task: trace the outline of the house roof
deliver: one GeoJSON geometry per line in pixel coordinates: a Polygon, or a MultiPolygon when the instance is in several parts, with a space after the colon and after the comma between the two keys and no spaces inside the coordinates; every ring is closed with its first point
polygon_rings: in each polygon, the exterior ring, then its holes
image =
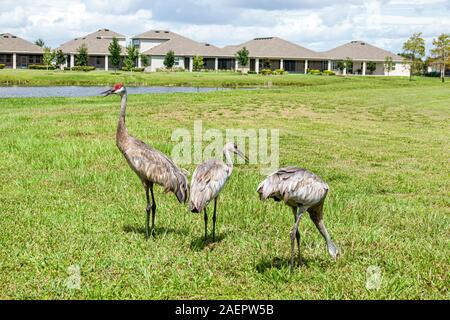
{"type": "Polygon", "coordinates": [[[4,33],[0,35],[0,52],[5,53],[23,53],[42,54],[44,49],[35,44],[18,37],[9,33],[4,33]]]}
{"type": "Polygon", "coordinates": [[[352,58],[354,60],[384,61],[386,57],[391,57],[395,61],[403,61],[403,58],[393,53],[369,44],[363,41],[353,41],[337,47],[333,49],[322,53],[324,55],[330,59],[344,59],[348,57],[352,58]]]}
{"type": "MultiPolygon", "coordinates": [[[[119,40],[124,40],[126,39],[124,35],[115,32],[108,29],[101,29],[97,31],[89,34],[82,37],[76,38],[65,43],[59,46],[56,50],[61,50],[65,53],[72,54],[76,54],[79,47],[83,44],[85,44],[88,50],[88,55],[109,55],[109,46],[112,41],[112,38],[115,37],[119,40]]],[[[126,49],[121,45],[122,53],[124,56],[126,53],[126,49]]]]}
{"type": "Polygon", "coordinates": [[[155,39],[168,40],[144,52],[147,55],[165,55],[168,51],[173,50],[176,55],[183,56],[190,56],[199,55],[208,57],[209,56],[227,56],[221,49],[213,45],[206,43],[201,43],[185,37],[171,31],[151,30],[133,37],[133,39],[155,39]]]}
{"type": "Polygon", "coordinates": [[[223,51],[232,56],[239,50],[244,47],[248,48],[250,57],[269,58],[293,58],[291,59],[308,58],[317,59],[323,58],[321,54],[288,41],[277,37],[266,37],[262,38],[256,38],[238,45],[227,46],[223,48],[223,51]]]}

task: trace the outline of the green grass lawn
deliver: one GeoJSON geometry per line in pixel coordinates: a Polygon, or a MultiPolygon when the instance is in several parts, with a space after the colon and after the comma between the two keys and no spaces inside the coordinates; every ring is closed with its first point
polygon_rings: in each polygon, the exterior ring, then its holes
{"type": "MultiPolygon", "coordinates": [[[[203,243],[203,216],[189,212],[172,194],[166,194],[157,186],[156,239],[144,240],[145,198],[143,187],[115,146],[115,133],[119,108],[119,97],[14,99],[0,99],[0,298],[89,299],[127,298],[148,299],[210,299],[233,298],[266,299],[413,299],[424,298],[449,299],[449,226],[450,220],[449,151],[450,85],[435,79],[384,78],[287,76],[270,78],[275,82],[297,83],[288,87],[243,91],[222,91],[206,93],[135,95],[129,96],[127,124],[129,132],[168,154],[176,143],[171,141],[172,130],[180,127],[192,130],[194,120],[202,120],[205,128],[280,128],[280,166],[295,165],[310,169],[327,181],[331,189],[325,205],[325,222],[342,255],[337,262],[330,260],[323,240],[308,217],[300,222],[302,254],[306,264],[289,274],[290,247],[289,232],[293,224],[292,212],[281,203],[260,202],[254,189],[263,178],[257,165],[237,165],[218,202],[218,243],[203,243]],[[380,290],[366,290],[366,269],[375,265],[383,271],[380,290]],[[66,283],[73,265],[81,270],[81,289],[69,289],[66,283]]],[[[199,75],[134,75],[136,84],[143,76],[145,84],[194,84],[212,85],[216,84],[267,81],[266,77],[211,74],[199,75]]],[[[99,72],[89,74],[110,83],[114,77],[99,72]]],[[[50,81],[36,72],[32,81],[50,81]]],[[[69,76],[61,72],[54,76],[67,82],[69,76]]],[[[2,83],[5,75],[12,76],[14,72],[0,71],[2,83]]],[[[124,74],[116,77],[125,82],[128,78],[124,74]]],[[[195,165],[185,166],[192,173],[195,165]]],[[[87,79],[80,73],[80,83],[87,79]]]]}

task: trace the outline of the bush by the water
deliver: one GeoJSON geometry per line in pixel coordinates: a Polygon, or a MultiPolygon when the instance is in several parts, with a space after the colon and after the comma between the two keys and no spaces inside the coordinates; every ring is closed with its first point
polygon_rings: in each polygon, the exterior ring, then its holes
{"type": "Polygon", "coordinates": [[[272,74],[272,70],[270,69],[262,69],[261,71],[260,69],[260,74],[265,75],[270,75],[272,74]]]}
{"type": "Polygon", "coordinates": [[[316,75],[320,75],[322,74],[320,70],[314,69],[309,69],[308,72],[308,74],[316,75]]]}
{"type": "Polygon", "coordinates": [[[5,68],[5,64],[0,64],[0,69],[4,69],[5,68]]]}
{"type": "Polygon", "coordinates": [[[321,73],[325,75],[331,75],[329,76],[334,75],[336,74],[332,71],[330,70],[329,70],[325,70],[321,73]]]}
{"type": "Polygon", "coordinates": [[[48,66],[40,64],[30,64],[32,65],[28,65],[28,69],[41,70],[54,70],[55,68],[55,66],[51,65],[48,66]]]}
{"type": "MultiPolygon", "coordinates": [[[[75,71],[82,71],[87,72],[95,70],[96,68],[92,66],[75,66],[71,68],[70,69],[70,70],[75,71]]],[[[66,71],[66,68],[65,69],[66,71]]]]}

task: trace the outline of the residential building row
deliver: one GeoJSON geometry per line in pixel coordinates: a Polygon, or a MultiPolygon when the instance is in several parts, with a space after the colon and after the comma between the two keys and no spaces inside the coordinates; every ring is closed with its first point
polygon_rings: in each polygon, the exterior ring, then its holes
{"type": "MultiPolygon", "coordinates": [[[[291,73],[306,73],[310,68],[322,71],[329,70],[337,73],[366,75],[370,74],[377,75],[408,76],[409,72],[408,66],[404,64],[402,57],[363,41],[353,41],[324,52],[317,52],[278,37],[266,37],[256,38],[237,45],[231,45],[220,48],[211,44],[198,42],[171,31],[165,30],[151,30],[132,37],[130,42],[139,49],[140,54],[147,56],[148,64],[145,71],[154,71],[164,67],[164,59],[167,52],[171,50],[175,53],[175,66],[189,71],[193,70],[193,56],[203,56],[204,69],[213,70],[244,70],[258,73],[263,69],[283,69],[291,73]],[[249,63],[245,66],[241,66],[235,56],[236,52],[244,47],[249,51],[249,63]],[[340,71],[339,62],[351,57],[353,64],[353,69],[340,71]],[[393,62],[393,70],[387,71],[384,64],[386,57],[390,57],[393,62]],[[369,72],[368,68],[369,62],[372,67],[369,72]]],[[[113,68],[110,57],[109,46],[114,36],[118,39],[121,49],[122,60],[119,67],[123,66],[123,60],[126,55],[126,36],[108,29],[101,29],[92,33],[69,41],[56,48],[66,55],[66,67],[75,67],[78,50],[83,44],[87,47],[89,58],[89,65],[98,69],[107,70],[113,68]]],[[[32,64],[42,64],[43,48],[9,33],[0,34],[0,64],[4,64],[8,68],[25,68],[32,64]]],[[[136,67],[144,67],[140,58],[136,62],[136,67]]]]}

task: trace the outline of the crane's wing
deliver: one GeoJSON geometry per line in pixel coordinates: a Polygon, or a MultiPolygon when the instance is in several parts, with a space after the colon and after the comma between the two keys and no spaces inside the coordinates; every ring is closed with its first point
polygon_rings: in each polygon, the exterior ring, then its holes
{"type": "Polygon", "coordinates": [[[216,198],[221,190],[224,186],[231,172],[229,167],[219,160],[209,160],[199,165],[194,172],[191,182],[189,209],[193,212],[201,212],[208,204],[212,200],[216,198]]]}
{"type": "Polygon", "coordinates": [[[134,139],[132,144],[125,150],[124,154],[133,170],[143,179],[153,182],[164,187],[166,192],[172,191],[176,195],[178,200],[182,203],[186,202],[188,195],[188,181],[186,173],[178,167],[175,164],[172,160],[160,151],[150,147],[143,142],[137,139],[134,139]]]}
{"type": "Polygon", "coordinates": [[[327,184],[320,179],[317,175],[305,169],[294,167],[286,167],[280,169],[267,177],[258,187],[257,191],[262,199],[272,198],[277,201],[283,200],[286,204],[310,206],[314,205],[324,198],[329,188],[327,184]]]}

